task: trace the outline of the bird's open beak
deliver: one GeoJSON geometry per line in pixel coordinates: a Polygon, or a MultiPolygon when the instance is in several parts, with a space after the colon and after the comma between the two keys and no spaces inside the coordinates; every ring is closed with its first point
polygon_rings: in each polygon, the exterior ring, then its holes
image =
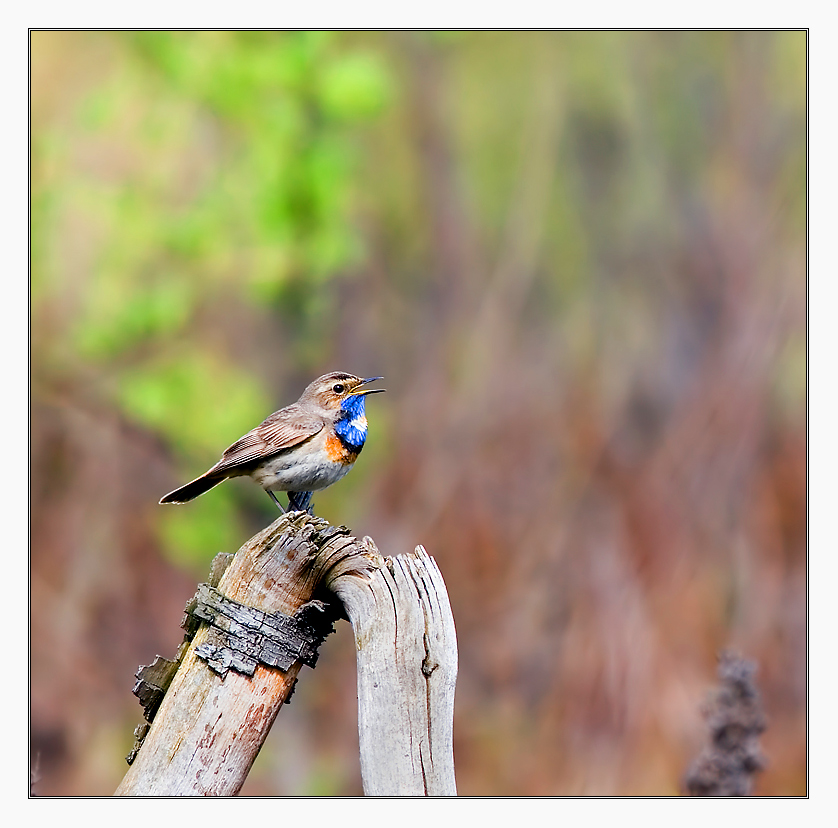
{"type": "Polygon", "coordinates": [[[349,394],[352,396],[361,396],[376,393],[384,392],[387,389],[378,389],[358,390],[362,386],[375,381],[383,379],[383,377],[380,376],[363,379],[359,386],[349,394]]]}

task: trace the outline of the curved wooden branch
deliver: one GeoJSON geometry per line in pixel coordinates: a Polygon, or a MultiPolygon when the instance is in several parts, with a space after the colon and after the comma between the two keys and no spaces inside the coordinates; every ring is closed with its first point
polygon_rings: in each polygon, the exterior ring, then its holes
{"type": "MultiPolygon", "coordinates": [[[[419,547],[415,553],[384,560],[368,537],[360,542],[322,520],[297,511],[284,516],[248,542],[237,552],[217,587],[222,596],[251,608],[293,616],[322,584],[341,599],[354,628],[358,657],[359,723],[363,785],[367,795],[455,795],[452,740],[454,683],[456,678],[456,642],[450,608],[441,575],[432,559],[419,547]]],[[[212,629],[203,625],[196,633],[162,701],[139,752],[116,793],[120,795],[233,795],[238,793],[279,710],[291,692],[302,662],[296,661],[286,670],[257,663],[252,677],[232,671],[221,677],[199,655],[208,651],[212,629]]]]}
{"type": "Polygon", "coordinates": [[[363,786],[366,795],[456,796],[453,756],[453,708],[457,666],[457,647],[453,619],[442,575],[433,560],[420,545],[414,553],[386,559],[382,567],[361,574],[357,572],[327,578],[328,586],[341,600],[354,628],[358,667],[359,731],[363,786]]]}

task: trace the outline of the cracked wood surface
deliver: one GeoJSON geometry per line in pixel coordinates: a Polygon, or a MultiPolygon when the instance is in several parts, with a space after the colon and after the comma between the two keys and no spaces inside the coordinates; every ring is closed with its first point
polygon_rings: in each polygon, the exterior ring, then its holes
{"type": "MultiPolygon", "coordinates": [[[[342,601],[354,629],[358,664],[359,725],[362,776],[365,795],[455,795],[452,739],[454,684],[456,679],[457,657],[454,627],[444,583],[435,563],[421,547],[409,555],[383,559],[369,538],[359,541],[321,519],[299,512],[286,515],[246,543],[233,559],[218,585],[219,591],[234,601],[262,610],[293,615],[322,584],[342,601]]],[[[287,671],[258,664],[252,677],[231,671],[221,679],[194,652],[206,642],[210,630],[203,625],[197,632],[156,714],[143,745],[116,793],[120,795],[233,795],[238,793],[282,705],[292,691],[301,665],[297,660],[287,671]]]]}
{"type": "MultiPolygon", "coordinates": [[[[234,795],[240,789],[279,710],[291,692],[302,663],[297,660],[287,671],[258,664],[251,678],[231,671],[223,680],[195,653],[207,641],[212,629],[203,625],[196,633],[183,660],[164,697],[143,744],[116,793],[120,795],[234,795]]],[[[286,515],[247,542],[233,558],[218,584],[219,591],[234,601],[271,613],[281,612],[291,616],[310,599],[327,572],[339,572],[356,567],[362,570],[369,565],[367,550],[344,530],[333,528],[325,521],[300,512],[286,515]]]]}
{"type": "Polygon", "coordinates": [[[329,586],[341,600],[352,622],[355,637],[358,669],[359,728],[362,775],[366,796],[456,796],[453,754],[453,710],[457,665],[456,631],[444,582],[435,562],[420,545],[414,553],[386,559],[384,566],[362,577],[347,574],[330,581],[329,586]]]}

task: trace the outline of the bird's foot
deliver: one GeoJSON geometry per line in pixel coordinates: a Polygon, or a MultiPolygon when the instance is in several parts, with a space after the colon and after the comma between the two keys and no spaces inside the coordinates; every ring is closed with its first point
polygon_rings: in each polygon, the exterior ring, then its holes
{"type": "Polygon", "coordinates": [[[304,511],[313,516],[313,507],[311,502],[312,498],[312,492],[288,492],[288,505],[289,511],[304,511]]]}

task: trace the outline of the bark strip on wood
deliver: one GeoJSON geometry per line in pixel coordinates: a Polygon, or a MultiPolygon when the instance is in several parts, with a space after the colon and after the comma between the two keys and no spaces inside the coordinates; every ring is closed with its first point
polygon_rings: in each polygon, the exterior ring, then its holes
{"type": "MultiPolygon", "coordinates": [[[[286,670],[257,664],[251,677],[231,671],[222,679],[195,652],[207,642],[213,628],[202,626],[196,633],[158,709],[143,744],[116,793],[120,795],[234,795],[240,789],[283,702],[289,697],[302,662],[298,659],[286,670]]],[[[235,556],[219,582],[218,590],[230,599],[265,612],[292,615],[311,599],[326,572],[342,561],[344,570],[367,567],[367,550],[344,530],[331,527],[326,521],[301,513],[290,513],[247,542],[235,556]]]]}
{"type": "MultiPolygon", "coordinates": [[[[230,600],[266,613],[292,616],[312,600],[318,587],[329,588],[342,602],[354,629],[358,662],[359,724],[363,784],[366,795],[455,795],[452,737],[454,688],[457,666],[456,636],[445,586],[436,564],[421,547],[409,555],[383,559],[369,538],[359,541],[321,519],[297,512],[286,515],[242,546],[220,579],[217,592],[230,600]]],[[[287,669],[263,663],[254,663],[252,676],[231,670],[220,676],[200,657],[216,639],[214,628],[204,625],[197,630],[161,702],[144,742],[116,793],[120,795],[233,795],[238,793],[281,706],[290,695],[303,660],[312,661],[311,653],[302,649],[287,669]]]]}

